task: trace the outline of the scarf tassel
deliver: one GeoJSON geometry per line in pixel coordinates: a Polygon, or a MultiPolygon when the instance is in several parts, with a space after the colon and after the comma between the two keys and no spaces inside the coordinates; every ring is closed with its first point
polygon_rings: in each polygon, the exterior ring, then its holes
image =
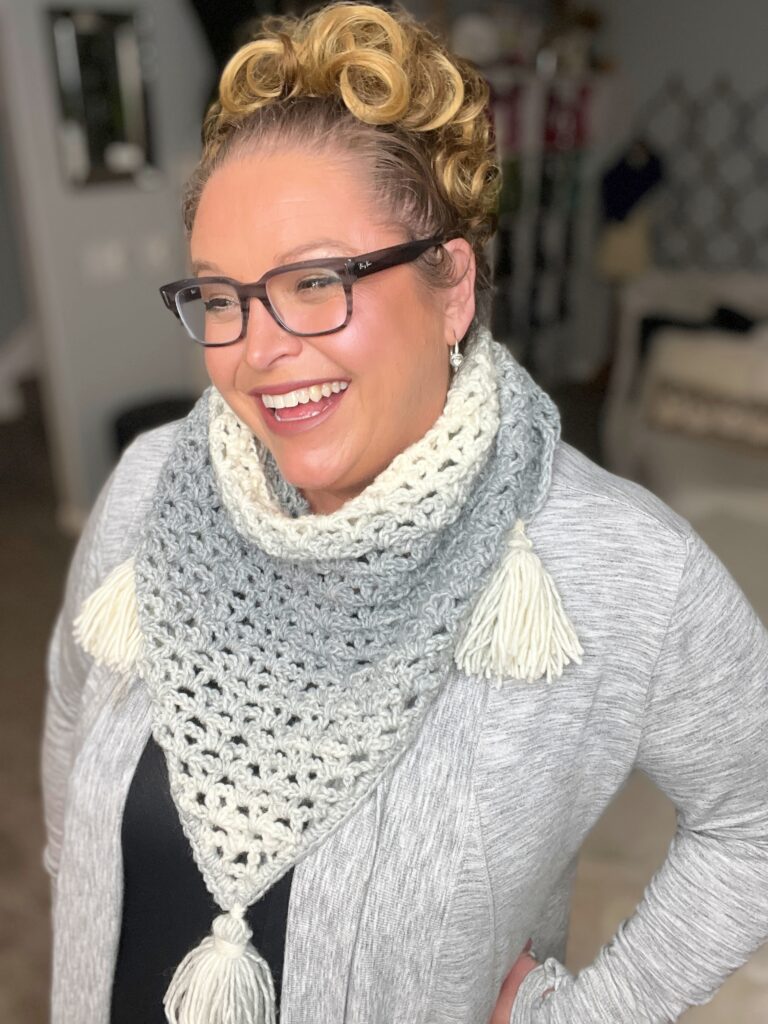
{"type": "Polygon", "coordinates": [[[177,969],[164,998],[165,1015],[170,1024],[275,1024],[275,996],[273,979],[268,965],[249,941],[252,932],[243,918],[243,908],[238,907],[216,918],[210,935],[188,953],[177,969]]]}
{"type": "Polygon", "coordinates": [[[464,673],[496,678],[494,687],[500,687],[505,676],[532,682],[545,676],[548,682],[560,676],[565,666],[572,661],[580,663],[583,650],[562,605],[560,596],[551,577],[534,551],[522,520],[518,519],[502,562],[475,606],[468,627],[455,652],[455,662],[464,673]]]}
{"type": "Polygon", "coordinates": [[[141,643],[134,575],[134,562],[131,558],[116,567],[103,582],[84,602],[74,624],[74,635],[77,642],[98,662],[120,671],[128,671],[138,658],[141,643]]]}

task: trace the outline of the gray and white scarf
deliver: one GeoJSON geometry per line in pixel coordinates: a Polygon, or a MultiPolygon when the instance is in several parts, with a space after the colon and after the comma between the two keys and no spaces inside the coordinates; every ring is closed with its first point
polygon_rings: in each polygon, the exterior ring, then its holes
{"type": "Polygon", "coordinates": [[[178,1024],[267,1024],[274,1020],[274,989],[268,967],[250,942],[244,911],[356,810],[412,741],[453,664],[498,686],[510,679],[552,678],[583,653],[551,580],[532,550],[523,528],[546,500],[560,424],[556,406],[503,347],[479,331],[451,383],[443,412],[427,433],[397,457],[361,494],[330,515],[312,515],[303,496],[281,477],[271,456],[213,389],[208,390],[179,429],[134,556],[86,604],[77,626],[79,641],[96,656],[121,668],[133,667],[150,691],[154,737],[165,753],[172,795],[204,882],[222,910],[209,937],[180,964],[166,996],[167,1019],[178,1024]]]}

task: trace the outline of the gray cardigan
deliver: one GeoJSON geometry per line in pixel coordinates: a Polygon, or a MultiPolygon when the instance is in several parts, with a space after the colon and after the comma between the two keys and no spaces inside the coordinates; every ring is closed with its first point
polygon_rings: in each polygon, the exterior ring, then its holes
{"type": "MultiPolygon", "coordinates": [[[[705,1002],[768,936],[768,635],[737,585],[690,525],[642,487],[609,474],[564,443],[558,444],[549,499],[528,532],[553,577],[585,650],[582,666],[569,665],[556,683],[511,681],[498,690],[455,672],[448,677],[415,743],[354,815],[295,868],[289,908],[282,1001],[282,1024],[486,1024],[504,978],[529,936],[546,964],[527,975],[512,1009],[511,1024],[625,1024],[674,1021],[690,1004],[705,1002]],[[574,978],[560,966],[565,952],[571,882],[583,839],[634,767],[646,772],[677,805],[677,830],[665,862],[650,883],[638,908],[587,968],[574,978]],[[539,995],[554,976],[557,990],[541,1002],[539,995]]],[[[49,683],[43,751],[43,780],[48,839],[43,859],[53,881],[52,1024],[106,1024],[122,911],[121,816],[132,774],[150,732],[150,710],[143,682],[93,665],[72,640],[72,616],[110,570],[132,552],[140,522],[176,430],[173,425],[143,436],[128,450],[102,492],[75,555],[49,655],[49,683]]]]}

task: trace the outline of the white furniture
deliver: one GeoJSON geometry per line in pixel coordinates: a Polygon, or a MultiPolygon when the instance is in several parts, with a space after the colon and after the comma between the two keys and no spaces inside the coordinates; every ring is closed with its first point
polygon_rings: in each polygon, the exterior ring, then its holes
{"type": "MultiPolygon", "coordinates": [[[[670,345],[669,360],[654,350],[650,358],[640,361],[640,327],[643,317],[660,316],[703,321],[719,306],[726,306],[758,320],[768,321],[768,273],[654,272],[624,287],[621,299],[617,346],[602,424],[602,444],[608,470],[640,481],[686,518],[706,537],[711,536],[726,564],[733,563],[728,546],[734,546],[733,559],[738,560],[739,531],[763,542],[750,545],[766,564],[759,574],[768,576],[768,449],[656,428],[647,417],[648,375],[680,363],[679,355],[687,343],[691,359],[695,359],[695,334],[676,329],[668,329],[655,335],[654,346],[670,345]]],[[[739,358],[740,346],[750,344],[747,339],[732,340],[735,360],[739,358]]],[[[702,376],[701,367],[692,366],[694,379],[702,376]]],[[[706,344],[697,351],[705,358],[706,344]]]]}

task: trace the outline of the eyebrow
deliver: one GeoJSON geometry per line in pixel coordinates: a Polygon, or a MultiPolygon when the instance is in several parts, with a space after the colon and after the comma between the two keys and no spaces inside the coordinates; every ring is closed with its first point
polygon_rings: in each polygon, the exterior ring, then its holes
{"type": "Polygon", "coordinates": [[[191,265],[191,270],[194,275],[199,275],[201,271],[211,271],[220,274],[222,273],[220,269],[216,264],[205,261],[195,260],[191,265]]]}
{"type": "MultiPolygon", "coordinates": [[[[274,257],[273,267],[296,262],[304,255],[314,250],[321,249],[334,249],[338,251],[333,254],[355,255],[349,252],[350,247],[348,243],[342,242],[336,239],[324,238],[305,243],[288,250],[284,251],[274,257]]],[[[191,266],[192,273],[197,276],[202,272],[212,272],[223,276],[223,270],[215,263],[204,260],[195,260],[191,266]]]]}

